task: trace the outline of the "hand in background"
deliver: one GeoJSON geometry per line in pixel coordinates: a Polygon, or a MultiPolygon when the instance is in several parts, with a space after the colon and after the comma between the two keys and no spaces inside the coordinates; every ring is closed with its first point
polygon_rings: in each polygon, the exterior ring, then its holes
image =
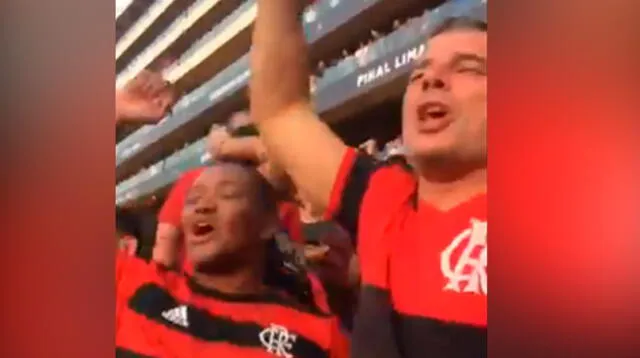
{"type": "Polygon", "coordinates": [[[221,159],[218,154],[221,154],[221,148],[223,143],[231,137],[227,130],[224,126],[218,124],[214,124],[211,128],[209,133],[207,137],[207,148],[211,156],[215,159],[221,159]]]}
{"type": "Polygon", "coordinates": [[[116,122],[120,123],[124,122],[146,124],[156,123],[162,119],[170,110],[178,98],[172,85],[165,81],[160,73],[144,70],[121,89],[116,91],[116,122]]]}

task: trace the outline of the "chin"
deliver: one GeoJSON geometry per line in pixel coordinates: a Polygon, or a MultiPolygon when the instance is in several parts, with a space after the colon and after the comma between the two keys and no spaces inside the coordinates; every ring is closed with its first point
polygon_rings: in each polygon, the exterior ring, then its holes
{"type": "Polygon", "coordinates": [[[222,274],[234,271],[239,263],[235,255],[232,255],[219,252],[210,253],[195,255],[192,261],[194,267],[197,271],[213,273],[222,274]]]}
{"type": "Polygon", "coordinates": [[[194,266],[205,265],[206,265],[211,262],[215,262],[216,260],[216,254],[207,252],[208,253],[198,252],[188,252],[187,255],[186,259],[191,262],[194,266]]]}
{"type": "Polygon", "coordinates": [[[435,145],[431,143],[427,145],[419,145],[415,147],[411,150],[411,156],[420,161],[425,161],[440,160],[445,159],[451,156],[454,152],[450,145],[435,145]]]}
{"type": "Polygon", "coordinates": [[[225,273],[225,265],[220,263],[217,259],[197,259],[192,261],[193,265],[195,271],[205,273],[225,273]]]}

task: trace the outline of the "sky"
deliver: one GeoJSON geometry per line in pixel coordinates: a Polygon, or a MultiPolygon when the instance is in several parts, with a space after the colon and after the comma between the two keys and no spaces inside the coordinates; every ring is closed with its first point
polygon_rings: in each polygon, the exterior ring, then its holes
{"type": "Polygon", "coordinates": [[[132,1],[133,0],[115,0],[115,18],[117,18],[126,8],[132,1]]]}

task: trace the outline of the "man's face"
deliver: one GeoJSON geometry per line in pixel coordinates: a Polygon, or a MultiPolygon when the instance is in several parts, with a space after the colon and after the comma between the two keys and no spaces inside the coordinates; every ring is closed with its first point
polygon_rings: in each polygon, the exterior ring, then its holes
{"type": "Polygon", "coordinates": [[[204,172],[194,183],[187,196],[184,207],[182,221],[188,257],[196,267],[204,265],[221,269],[226,269],[231,265],[237,265],[243,263],[243,258],[261,248],[261,233],[266,225],[266,216],[260,208],[255,180],[245,168],[234,164],[217,164],[204,172]]]}
{"type": "Polygon", "coordinates": [[[486,154],[487,54],[487,32],[470,29],[460,29],[442,33],[430,38],[424,56],[418,61],[407,88],[403,106],[403,141],[410,155],[419,161],[455,158],[466,160],[486,160],[486,154]]]}

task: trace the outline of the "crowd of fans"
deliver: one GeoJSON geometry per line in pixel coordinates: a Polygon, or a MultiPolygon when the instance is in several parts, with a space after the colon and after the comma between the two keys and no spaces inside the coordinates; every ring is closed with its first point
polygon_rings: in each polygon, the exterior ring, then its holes
{"type": "MultiPolygon", "coordinates": [[[[340,63],[351,62],[356,62],[358,66],[363,68],[367,66],[371,60],[378,57],[369,52],[369,47],[382,37],[386,36],[388,33],[371,30],[369,38],[360,44],[359,48],[351,54],[347,50],[343,50],[340,57],[326,61],[320,61],[316,64],[315,69],[310,76],[310,83],[312,94],[316,89],[316,85],[322,77],[327,69],[336,68],[340,63]],[[328,67],[325,63],[329,63],[328,67]]],[[[401,28],[412,21],[416,21],[420,17],[407,20],[403,20],[397,19],[393,21],[393,31],[397,30],[401,28]]],[[[159,169],[158,165],[154,165],[141,169],[137,174],[147,173],[151,175],[161,170],[162,164],[159,169]]],[[[178,154],[194,144],[196,142],[185,142],[182,147],[174,152],[173,155],[178,154]]],[[[167,67],[165,63],[161,68],[167,67]]]]}
{"type": "MultiPolygon", "coordinates": [[[[403,135],[383,144],[371,138],[355,148],[348,148],[312,111],[309,99],[316,76],[321,77],[327,69],[323,61],[311,72],[298,58],[308,56],[299,22],[300,0],[257,0],[260,6],[254,30],[251,70],[250,110],[234,114],[224,125],[214,124],[204,142],[211,162],[183,173],[173,185],[156,219],[143,220],[124,209],[116,210],[117,266],[116,271],[116,357],[395,357],[486,357],[486,272],[486,19],[459,12],[436,25],[426,38],[429,47],[410,76],[402,110],[403,135]]],[[[116,123],[158,123],[178,100],[174,90],[158,72],[144,71],[116,92],[116,123]]],[[[350,59],[366,67],[371,46],[387,34],[372,30],[370,38],[354,51],[345,51],[339,59],[326,61],[331,69],[350,59]]],[[[393,31],[414,28],[408,25],[426,19],[394,20],[393,31]]]]}

